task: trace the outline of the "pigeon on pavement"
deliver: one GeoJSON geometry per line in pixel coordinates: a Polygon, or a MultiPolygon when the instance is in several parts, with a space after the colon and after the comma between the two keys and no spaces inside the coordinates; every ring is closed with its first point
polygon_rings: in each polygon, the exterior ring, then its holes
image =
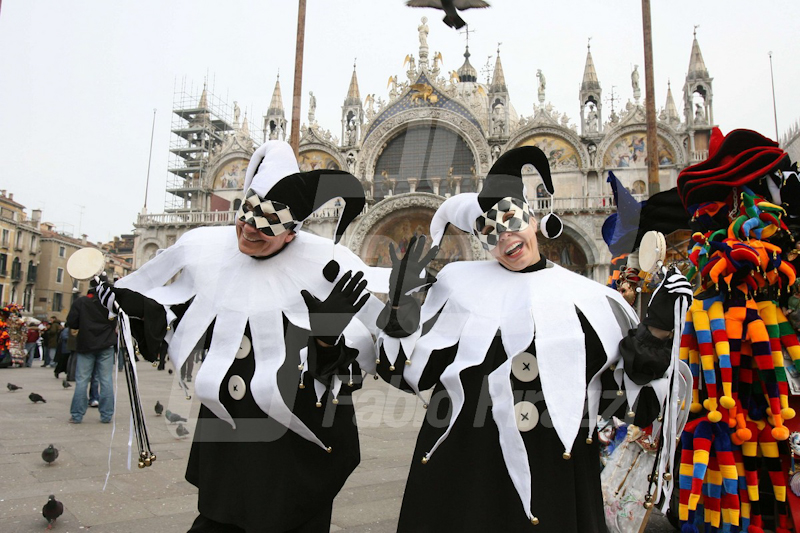
{"type": "Polygon", "coordinates": [[[458,14],[458,10],[464,10],[472,8],[482,8],[491,7],[488,2],[481,0],[407,0],[406,5],[410,7],[429,7],[443,10],[445,12],[444,23],[453,28],[459,29],[467,24],[458,14]]]}
{"type": "Polygon", "coordinates": [[[182,417],[181,415],[174,413],[173,414],[170,410],[166,410],[166,414],[165,415],[169,422],[175,424],[173,423],[182,422],[187,422],[187,419],[182,417]]]}
{"type": "Polygon", "coordinates": [[[43,517],[48,520],[48,525],[47,529],[50,530],[55,523],[56,519],[62,515],[64,508],[62,503],[56,500],[54,495],[50,495],[48,501],[43,507],[42,512],[43,517]]]}
{"type": "Polygon", "coordinates": [[[33,392],[29,394],[29,398],[32,402],[36,403],[39,402],[46,403],[46,400],[40,395],[34,392],[33,392]]]}
{"type": "Polygon", "coordinates": [[[59,454],[59,450],[52,445],[54,444],[50,444],[42,453],[42,458],[46,463],[50,464],[56,460],[59,454]]]}
{"type": "Polygon", "coordinates": [[[67,388],[71,388],[71,384],[68,382],[66,378],[64,378],[62,382],[62,387],[66,389],[67,388]]]}
{"type": "Polygon", "coordinates": [[[19,390],[23,388],[21,387],[9,382],[8,384],[7,382],[7,387],[10,392],[14,392],[17,390],[19,390]]]}
{"type": "Polygon", "coordinates": [[[157,416],[160,416],[163,412],[164,408],[162,404],[160,404],[160,401],[157,401],[156,405],[155,403],[155,412],[157,416]]]}
{"type": "Polygon", "coordinates": [[[190,431],[183,426],[183,424],[178,424],[177,429],[176,427],[176,432],[179,437],[184,437],[188,435],[189,435],[190,431]]]}

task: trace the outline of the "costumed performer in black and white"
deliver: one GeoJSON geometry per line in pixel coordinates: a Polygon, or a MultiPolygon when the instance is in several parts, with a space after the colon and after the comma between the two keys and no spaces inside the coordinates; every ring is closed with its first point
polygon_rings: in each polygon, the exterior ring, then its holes
{"type": "MultiPolygon", "coordinates": [[[[440,243],[448,223],[475,235],[495,260],[456,262],[446,265],[434,280],[424,269],[436,252],[436,245],[424,256],[424,237],[411,243],[402,259],[390,248],[393,265],[388,302],[380,317],[378,373],[391,383],[418,394],[427,405],[405,491],[398,527],[399,532],[484,531],[578,533],[605,532],[596,423],[604,397],[618,398],[623,412],[645,427],[658,417],[663,405],[672,410],[670,376],[679,351],[671,338],[675,320],[691,299],[690,285],[681,274],[673,269],[652,300],[642,325],[618,292],[547,261],[538,251],[537,223],[526,200],[521,169],[533,164],[551,195],[553,190],[547,157],[535,146],[509,150],[494,163],[480,193],[462,193],[443,202],[431,222],[433,245],[440,243]],[[411,292],[430,287],[421,309],[411,292]],[[429,400],[419,393],[434,388],[429,400]]],[[[542,219],[541,229],[544,236],[557,237],[564,225],[552,212],[542,219]]],[[[670,452],[662,454],[661,472],[671,468],[670,452]]],[[[677,415],[670,411],[662,416],[665,425],[677,415]]]]}
{"type": "Polygon", "coordinates": [[[186,232],[175,244],[112,287],[100,285],[101,300],[112,310],[115,301],[132,317],[143,318],[138,334],[140,348],[149,361],[166,348],[175,368],[180,368],[198,343],[205,342],[208,352],[195,378],[195,393],[202,401],[185,478],[198,488],[198,515],[190,532],[329,532],[332,501],[361,459],[351,393],[359,387],[363,370],[374,373],[376,354],[372,334],[382,303],[364,289],[387,291],[389,270],[370,268],[345,247],[300,229],[303,221],[333,197],[346,202],[334,233],[337,243],[348,225],[362,210],[365,202],[362,184],[347,172],[326,170],[300,173],[292,148],[283,141],[268,141],[254,152],[246,172],[243,199],[234,227],[203,227],[186,232]],[[178,273],[176,282],[166,284],[178,273]]]}

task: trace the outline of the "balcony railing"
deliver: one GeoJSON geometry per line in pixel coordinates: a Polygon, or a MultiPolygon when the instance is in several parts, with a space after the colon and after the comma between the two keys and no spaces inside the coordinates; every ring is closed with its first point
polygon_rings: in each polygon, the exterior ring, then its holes
{"type": "MultiPolygon", "coordinates": [[[[213,225],[231,225],[235,223],[236,217],[236,211],[214,211],[210,212],[192,212],[178,213],[140,214],[137,219],[136,226],[190,226],[213,225]]],[[[535,198],[530,200],[530,204],[534,211],[538,213],[551,211],[551,202],[554,211],[567,213],[574,212],[610,212],[615,210],[613,195],[608,195],[567,198],[557,197],[553,199],[549,198],[535,198]]],[[[338,220],[343,207],[325,207],[311,215],[310,221],[338,220]]],[[[632,195],[638,201],[645,199],[645,194],[632,195]]],[[[369,210],[369,206],[365,206],[363,214],[369,210]]]]}
{"type": "Polygon", "coordinates": [[[691,162],[694,163],[705,161],[709,155],[709,150],[696,150],[691,152],[691,162]]]}

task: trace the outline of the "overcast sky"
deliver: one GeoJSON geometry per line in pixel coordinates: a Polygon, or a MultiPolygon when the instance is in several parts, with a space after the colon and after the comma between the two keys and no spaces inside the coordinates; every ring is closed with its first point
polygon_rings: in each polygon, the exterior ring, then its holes
{"type": "MultiPolygon", "coordinates": [[[[297,9],[295,0],[4,0],[0,14],[0,186],[29,209],[42,208],[43,218],[74,234],[87,233],[91,241],[105,241],[130,230],[144,202],[153,109],[157,109],[147,208],[150,213],[164,212],[173,92],[183,86],[198,93],[207,77],[210,90],[229,102],[236,100],[258,131],[279,71],[289,120],[293,79],[297,9]]],[[[772,51],[780,135],[800,118],[800,43],[790,28],[800,17],[800,1],[652,1],[656,105],[664,106],[668,79],[682,114],[682,88],[690,56],[693,25],[713,82],[715,120],[724,132],[737,128],[750,128],[775,138],[768,52],[772,51]]],[[[583,71],[588,37],[605,98],[615,90],[622,106],[632,95],[630,71],[638,63],[644,88],[641,2],[637,0],[591,1],[491,0],[492,8],[462,13],[475,33],[470,36],[471,63],[481,72],[490,55],[494,61],[498,41],[512,104],[520,115],[531,115],[536,97],[536,69],[547,76],[547,100],[574,120],[579,114],[578,90],[583,71]]],[[[443,73],[457,69],[463,61],[464,36],[442,24],[439,10],[406,8],[403,0],[308,0],[306,27],[302,117],[306,119],[309,89],[317,96],[317,121],[340,137],[341,110],[355,59],[362,99],[369,93],[386,98],[389,75],[404,79],[403,58],[418,51],[417,27],[422,16],[428,17],[430,51],[443,53],[443,73]]],[[[607,117],[611,103],[604,102],[607,117]]]]}

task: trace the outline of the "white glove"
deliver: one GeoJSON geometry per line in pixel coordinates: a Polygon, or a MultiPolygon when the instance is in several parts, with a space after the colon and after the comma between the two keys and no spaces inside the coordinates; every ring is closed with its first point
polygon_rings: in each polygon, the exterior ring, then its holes
{"type": "Polygon", "coordinates": [[[95,289],[98,299],[102,305],[103,305],[109,310],[109,319],[115,317],[117,312],[117,308],[113,286],[104,281],[98,279],[98,283],[95,289]]]}

